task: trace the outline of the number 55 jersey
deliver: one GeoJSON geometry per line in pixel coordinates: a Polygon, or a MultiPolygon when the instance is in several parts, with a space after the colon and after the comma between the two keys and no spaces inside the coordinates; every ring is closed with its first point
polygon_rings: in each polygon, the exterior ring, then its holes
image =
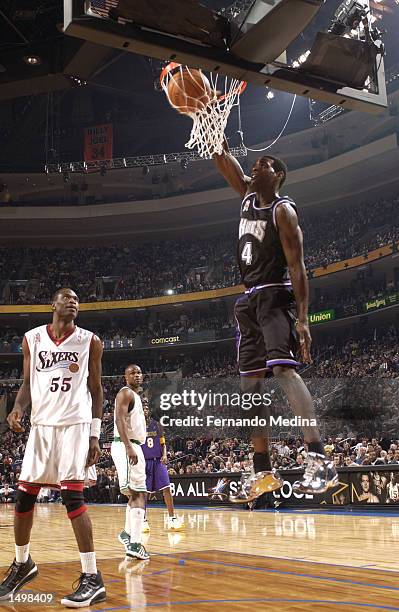
{"type": "Polygon", "coordinates": [[[50,325],[43,325],[28,331],[25,335],[30,354],[30,385],[32,405],[31,414],[31,425],[66,426],[92,422],[92,399],[88,388],[89,360],[90,346],[94,336],[92,332],[76,326],[62,338],[56,340],[51,332],[50,325]]]}

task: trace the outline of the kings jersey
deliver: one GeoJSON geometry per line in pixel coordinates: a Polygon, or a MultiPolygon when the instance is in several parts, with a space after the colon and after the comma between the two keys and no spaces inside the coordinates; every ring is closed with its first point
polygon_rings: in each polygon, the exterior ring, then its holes
{"type": "Polygon", "coordinates": [[[250,193],[243,199],[240,218],[238,248],[238,262],[243,283],[247,289],[258,286],[290,286],[287,263],[280,239],[276,219],[276,209],[283,202],[289,204],[297,212],[295,203],[288,197],[277,198],[269,207],[260,207],[258,202],[256,193],[250,193]]]}
{"type": "Polygon", "coordinates": [[[92,419],[92,401],[88,386],[90,346],[94,333],[76,326],[70,333],[60,340],[53,338],[49,326],[43,325],[28,331],[25,335],[30,354],[30,386],[32,407],[31,412],[31,423],[35,425],[64,426],[82,423],[90,423],[92,419]]]}

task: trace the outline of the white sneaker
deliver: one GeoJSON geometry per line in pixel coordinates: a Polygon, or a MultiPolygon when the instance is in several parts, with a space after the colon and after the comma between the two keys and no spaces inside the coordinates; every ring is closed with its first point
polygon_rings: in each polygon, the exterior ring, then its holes
{"type": "Polygon", "coordinates": [[[142,530],[142,533],[149,533],[150,531],[150,527],[147,519],[144,519],[142,530]]]}
{"type": "Polygon", "coordinates": [[[176,516],[172,516],[174,517],[168,517],[167,525],[167,529],[170,531],[179,531],[183,530],[185,526],[183,520],[176,516]]]}

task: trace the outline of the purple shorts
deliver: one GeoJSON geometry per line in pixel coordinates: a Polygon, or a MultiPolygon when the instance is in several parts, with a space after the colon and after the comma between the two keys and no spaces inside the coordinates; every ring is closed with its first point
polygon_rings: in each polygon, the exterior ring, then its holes
{"type": "Polygon", "coordinates": [[[169,476],[166,465],[162,463],[160,459],[156,458],[152,459],[146,459],[146,487],[148,492],[155,492],[166,488],[170,486],[170,481],[169,476]]]}

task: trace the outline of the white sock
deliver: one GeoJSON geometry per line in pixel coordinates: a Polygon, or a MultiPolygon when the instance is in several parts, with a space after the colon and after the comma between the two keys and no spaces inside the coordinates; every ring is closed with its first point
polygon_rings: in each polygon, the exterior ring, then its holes
{"type": "Polygon", "coordinates": [[[125,528],[124,529],[127,534],[130,535],[130,507],[128,503],[126,506],[125,524],[125,528]]]}
{"type": "Polygon", "coordinates": [[[142,532],[144,520],[145,512],[143,508],[130,507],[129,516],[130,514],[130,538],[132,543],[141,543],[142,539],[142,532]]]}
{"type": "Polygon", "coordinates": [[[97,574],[96,558],[96,554],[93,550],[93,552],[88,552],[84,553],[80,552],[80,556],[82,568],[83,573],[93,574],[97,574]]]}
{"type": "Polygon", "coordinates": [[[29,553],[30,543],[29,543],[25,545],[19,546],[15,544],[15,554],[16,562],[19,563],[23,563],[27,562],[29,555],[29,553]]]}

